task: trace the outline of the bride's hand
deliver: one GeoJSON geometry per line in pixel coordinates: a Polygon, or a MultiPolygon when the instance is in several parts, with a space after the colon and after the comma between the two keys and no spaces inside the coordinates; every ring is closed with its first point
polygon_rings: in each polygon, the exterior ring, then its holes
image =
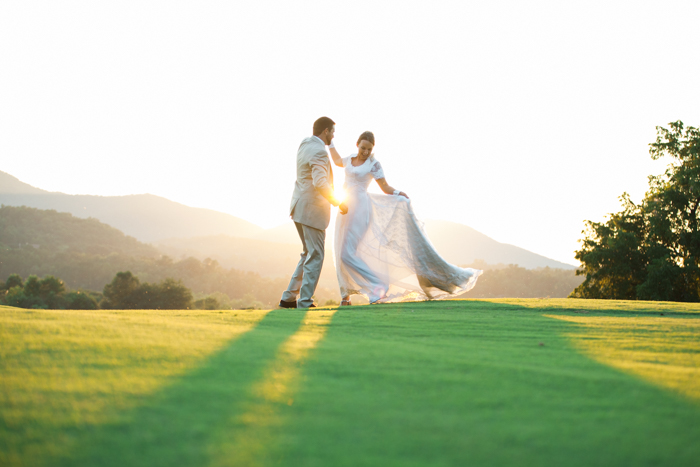
{"type": "Polygon", "coordinates": [[[398,193],[398,196],[403,196],[408,199],[409,199],[408,195],[404,192],[402,192],[402,191],[398,193]]]}
{"type": "Polygon", "coordinates": [[[344,203],[340,203],[338,206],[338,207],[340,211],[343,215],[347,214],[348,210],[348,208],[346,204],[344,203]]]}

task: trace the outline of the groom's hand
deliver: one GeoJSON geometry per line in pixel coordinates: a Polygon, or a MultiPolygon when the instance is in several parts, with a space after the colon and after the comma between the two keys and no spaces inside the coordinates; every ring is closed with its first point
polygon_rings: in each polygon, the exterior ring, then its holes
{"type": "Polygon", "coordinates": [[[348,210],[348,209],[347,205],[343,202],[341,202],[338,206],[340,211],[343,215],[347,214],[348,210]]]}

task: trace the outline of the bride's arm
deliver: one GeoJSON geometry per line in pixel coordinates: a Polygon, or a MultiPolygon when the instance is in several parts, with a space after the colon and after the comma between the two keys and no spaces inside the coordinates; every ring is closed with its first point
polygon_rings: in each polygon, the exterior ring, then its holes
{"type": "Polygon", "coordinates": [[[381,179],[376,179],[376,181],[379,186],[385,194],[397,194],[397,195],[406,197],[407,199],[409,198],[407,194],[401,191],[396,190],[388,184],[385,178],[379,178],[381,179]],[[399,193],[394,193],[397,192],[399,193]]]}
{"type": "Polygon", "coordinates": [[[340,155],[333,145],[332,144],[329,148],[332,159],[336,166],[340,167],[344,167],[341,156],[340,155]]]}

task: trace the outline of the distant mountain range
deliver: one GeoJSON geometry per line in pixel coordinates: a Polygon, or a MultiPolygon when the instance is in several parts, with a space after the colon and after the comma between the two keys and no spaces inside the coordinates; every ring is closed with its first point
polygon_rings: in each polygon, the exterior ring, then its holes
{"type": "Polygon", "coordinates": [[[70,195],[38,189],[22,182],[10,175],[0,171],[0,204],[11,206],[23,206],[67,212],[79,218],[93,217],[143,242],[151,242],[173,237],[188,237],[223,234],[241,237],[254,238],[264,232],[262,228],[242,219],[213,210],[189,207],[151,194],[116,196],[70,195]]]}
{"type": "MultiPolygon", "coordinates": [[[[267,275],[288,275],[298,260],[300,245],[296,230],[291,222],[272,229],[264,229],[240,218],[213,210],[189,207],[151,194],[117,196],[70,195],[47,191],[31,186],[0,170],[0,204],[11,206],[23,206],[67,212],[79,218],[92,217],[144,242],[150,242],[166,253],[175,256],[191,255],[200,258],[210,257],[219,261],[225,266],[254,271],[267,275]]],[[[546,267],[575,270],[575,266],[550,259],[516,246],[498,242],[465,225],[445,221],[427,220],[425,224],[426,232],[437,249],[448,261],[460,265],[468,265],[479,259],[490,264],[516,264],[526,268],[546,267]]],[[[328,263],[333,264],[328,254],[327,262],[322,282],[332,282],[334,274],[328,263]]]]}

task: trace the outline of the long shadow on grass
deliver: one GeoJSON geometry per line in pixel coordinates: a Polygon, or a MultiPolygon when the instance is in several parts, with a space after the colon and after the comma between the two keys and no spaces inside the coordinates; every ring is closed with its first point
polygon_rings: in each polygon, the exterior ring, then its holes
{"type": "MultiPolygon", "coordinates": [[[[566,335],[573,330],[570,324],[543,316],[567,311],[478,301],[456,301],[362,307],[340,308],[326,337],[305,369],[306,379],[292,406],[286,409],[284,428],[275,457],[284,465],[325,466],[515,466],[532,465],[545,466],[696,465],[700,455],[700,408],[687,399],[587,358],[572,347],[566,335]]],[[[628,314],[615,309],[599,308],[595,313],[628,314]]]]}
{"type": "Polygon", "coordinates": [[[117,416],[117,422],[96,427],[93,431],[80,431],[75,433],[77,448],[67,458],[50,460],[51,466],[150,466],[207,466],[209,459],[208,448],[219,431],[230,425],[230,420],[239,415],[248,396],[251,385],[261,377],[266,366],[274,356],[281,343],[297,330],[304,313],[297,310],[287,311],[272,311],[254,328],[161,391],[149,397],[135,409],[117,416]]]}

